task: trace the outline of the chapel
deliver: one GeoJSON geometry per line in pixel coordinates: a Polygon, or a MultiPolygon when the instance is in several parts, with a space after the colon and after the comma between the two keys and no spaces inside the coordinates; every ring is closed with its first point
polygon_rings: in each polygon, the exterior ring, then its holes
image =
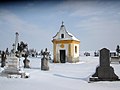
{"type": "Polygon", "coordinates": [[[53,41],[53,62],[56,63],[64,63],[68,62],[72,63],[79,62],[79,52],[80,46],[79,48],[80,40],[75,37],[70,33],[66,30],[65,26],[62,21],[62,24],[60,28],[59,32],[57,32],[57,33],[53,38],[52,43],[53,41]]]}

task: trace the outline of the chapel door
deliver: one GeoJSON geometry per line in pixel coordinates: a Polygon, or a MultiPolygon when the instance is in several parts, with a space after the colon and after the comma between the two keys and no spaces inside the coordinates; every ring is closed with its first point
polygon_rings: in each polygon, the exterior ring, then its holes
{"type": "Polygon", "coordinates": [[[60,50],[60,59],[61,63],[65,63],[66,61],[66,57],[65,59],[66,54],[65,50],[60,50]]]}

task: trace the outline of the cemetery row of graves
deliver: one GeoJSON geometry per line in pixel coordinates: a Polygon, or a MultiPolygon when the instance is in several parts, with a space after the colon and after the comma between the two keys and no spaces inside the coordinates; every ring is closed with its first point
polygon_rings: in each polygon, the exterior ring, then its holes
{"type": "Polygon", "coordinates": [[[24,64],[24,68],[30,68],[30,60],[26,59],[29,57],[27,56],[37,57],[39,54],[41,57],[41,70],[49,70],[48,63],[49,58],[50,60],[50,54],[47,49],[46,47],[45,51],[41,50],[42,51],[38,54],[36,51],[28,50],[28,45],[25,43],[21,41],[19,44],[18,39],[18,35],[19,35],[16,31],[15,42],[13,45],[13,48],[9,54],[8,48],[7,47],[6,51],[2,51],[0,54],[1,60],[1,64],[0,62],[1,68],[5,69],[1,72],[3,73],[0,73],[1,76],[5,76],[7,77],[11,75],[21,75],[21,78],[28,78],[29,76],[30,75],[21,68],[23,67],[20,67],[20,61],[23,56],[24,58],[23,62],[24,64]]]}
{"type": "MultiPolygon", "coordinates": [[[[99,66],[96,67],[96,72],[92,75],[89,77],[89,82],[102,81],[120,81],[119,77],[115,74],[114,69],[111,65],[110,67],[110,51],[106,48],[104,48],[100,50],[99,55],[99,64],[100,62],[99,66]]],[[[5,76],[3,75],[9,75],[16,74],[21,75],[21,78],[28,78],[29,76],[30,75],[25,72],[20,70],[19,64],[18,66],[14,63],[17,63],[18,59],[17,61],[18,58],[13,57],[9,57],[9,62],[7,63],[9,63],[7,68],[5,68],[1,74],[1,75],[5,76]]],[[[49,64],[49,58],[48,60],[49,52],[47,51],[47,47],[45,50],[46,51],[41,51],[41,53],[43,57],[41,59],[41,70],[46,71],[48,71],[50,67],[49,68],[48,62],[49,64]]],[[[24,63],[24,68],[30,68],[29,64],[26,64],[26,67],[24,63]]],[[[29,63],[29,60],[28,61],[29,63]]],[[[1,64],[2,66],[2,63],[1,64]]]]}
{"type": "MultiPolygon", "coordinates": [[[[29,50],[28,52],[28,45],[23,42],[20,42],[20,45],[18,41],[17,42],[18,38],[18,33],[16,33],[15,44],[14,43],[13,48],[9,54],[8,49],[7,47],[6,51],[2,51],[0,54],[1,60],[0,64],[2,69],[3,68],[4,69],[0,74],[0,76],[10,77],[8,76],[13,75],[20,75],[22,79],[23,78],[28,78],[30,76],[29,73],[25,72],[22,68],[21,70],[22,67],[20,67],[20,61],[21,57],[24,57],[23,64],[24,62],[24,68],[30,68],[30,60],[28,60],[28,56],[30,56],[30,55],[34,57],[38,55],[42,56],[41,57],[40,60],[41,58],[41,70],[46,71],[48,71],[50,67],[49,68],[50,55],[50,51],[49,53],[46,47],[45,50],[41,50],[41,52],[39,54],[35,51],[31,51],[35,53],[33,54],[34,53],[31,54],[29,50]]],[[[118,81],[120,80],[118,76],[114,73],[114,68],[110,66],[110,63],[113,62],[119,62],[120,64],[120,50],[119,45],[117,45],[116,52],[111,52],[106,48],[104,48],[96,52],[95,50],[94,55],[95,57],[99,56],[99,60],[100,64],[99,65],[96,69],[95,75],[94,73],[90,78],[89,76],[89,79],[90,83],[92,81],[118,81]]],[[[84,55],[86,56],[90,56],[90,53],[89,52],[85,52],[84,55]]]]}

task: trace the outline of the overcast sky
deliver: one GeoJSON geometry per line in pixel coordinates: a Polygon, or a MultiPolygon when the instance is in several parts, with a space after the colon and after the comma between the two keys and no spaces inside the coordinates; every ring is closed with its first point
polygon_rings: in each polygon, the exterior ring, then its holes
{"type": "Polygon", "coordinates": [[[120,1],[118,0],[113,0],[109,1],[99,0],[76,1],[76,0],[71,1],[67,0],[62,0],[58,1],[47,1],[21,2],[6,2],[0,3],[0,50],[5,50],[7,47],[11,49],[13,44],[15,40],[15,32],[19,32],[19,41],[23,41],[29,44],[29,48],[34,48],[38,50],[40,50],[46,48],[46,47],[51,51],[53,47],[52,44],[51,40],[52,40],[54,35],[59,31],[62,21],[64,21],[64,24],[68,32],[72,33],[74,36],[80,40],[80,50],[83,51],[88,51],[92,50],[92,51],[101,49],[101,48],[105,47],[111,50],[115,50],[117,45],[120,45],[120,1]]]}

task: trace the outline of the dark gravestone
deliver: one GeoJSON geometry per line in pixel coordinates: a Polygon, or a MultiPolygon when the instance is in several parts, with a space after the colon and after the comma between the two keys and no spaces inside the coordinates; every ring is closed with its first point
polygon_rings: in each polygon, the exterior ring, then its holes
{"type": "Polygon", "coordinates": [[[25,59],[23,61],[24,64],[24,68],[30,68],[30,64],[29,66],[30,63],[30,60],[27,59],[28,55],[29,54],[26,54],[24,55],[25,59]]]}
{"type": "Polygon", "coordinates": [[[48,60],[49,59],[44,58],[42,58],[41,61],[41,70],[47,71],[48,69],[49,71],[48,60]]]}
{"type": "Polygon", "coordinates": [[[6,54],[3,50],[1,56],[1,67],[4,67],[6,64],[6,54]]]}
{"type": "Polygon", "coordinates": [[[100,50],[100,64],[96,69],[95,75],[94,73],[92,76],[92,78],[90,78],[90,81],[114,81],[119,80],[117,75],[114,73],[114,69],[110,66],[110,51],[108,49],[104,48],[100,50]]]}
{"type": "Polygon", "coordinates": [[[43,56],[41,60],[41,70],[48,71],[49,69],[48,63],[49,59],[49,52],[47,52],[47,47],[44,52],[42,50],[41,52],[42,56],[43,56]]]}
{"type": "Polygon", "coordinates": [[[30,62],[30,59],[29,61],[26,57],[23,61],[24,65],[24,68],[30,68],[30,64],[29,66],[30,62]]]}

